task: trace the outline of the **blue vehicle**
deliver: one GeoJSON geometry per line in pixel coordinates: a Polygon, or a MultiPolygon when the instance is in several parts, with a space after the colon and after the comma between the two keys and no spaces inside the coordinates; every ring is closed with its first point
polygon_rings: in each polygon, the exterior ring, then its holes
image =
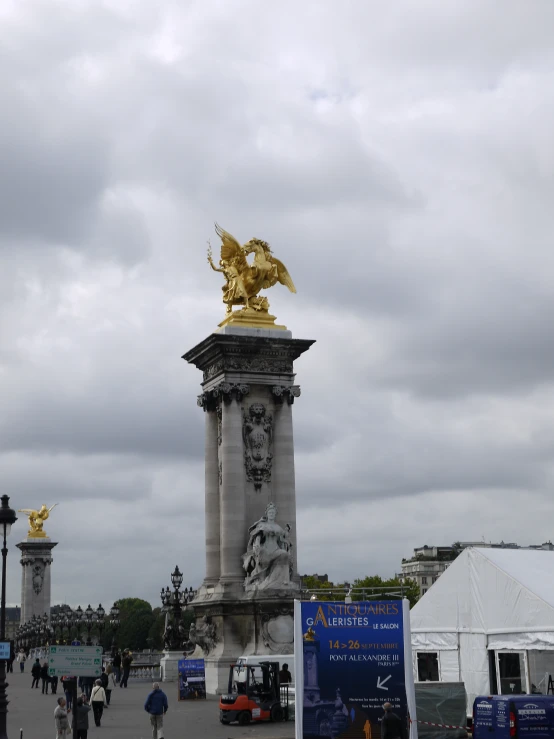
{"type": "Polygon", "coordinates": [[[554,739],[554,695],[501,695],[499,696],[479,696],[475,699],[473,707],[473,739],[554,739]]]}

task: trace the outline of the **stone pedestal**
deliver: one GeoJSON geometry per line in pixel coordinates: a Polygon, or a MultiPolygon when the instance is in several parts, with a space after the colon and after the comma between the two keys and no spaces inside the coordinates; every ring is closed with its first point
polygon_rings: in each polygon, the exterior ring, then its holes
{"type": "Polygon", "coordinates": [[[167,682],[173,682],[178,680],[178,661],[185,658],[182,651],[175,651],[165,650],[160,661],[160,676],[162,681],[167,682]]]}
{"type": "Polygon", "coordinates": [[[42,616],[45,612],[50,618],[51,594],[51,578],[52,550],[58,544],[47,537],[41,538],[28,538],[16,545],[21,551],[22,579],[21,602],[21,624],[25,623],[31,619],[33,615],[42,616]]]}
{"type": "Polygon", "coordinates": [[[227,325],[185,354],[183,358],[203,371],[202,393],[197,399],[205,414],[205,478],[206,576],[193,603],[200,637],[194,656],[206,659],[206,683],[208,695],[227,691],[228,665],[242,655],[291,654],[293,649],[293,599],[298,590],[295,483],[292,407],[301,390],[294,382],[294,361],[313,344],[312,340],[295,340],[287,330],[254,329],[227,325]],[[275,550],[258,555],[260,548],[266,547],[274,532],[275,550]]]}

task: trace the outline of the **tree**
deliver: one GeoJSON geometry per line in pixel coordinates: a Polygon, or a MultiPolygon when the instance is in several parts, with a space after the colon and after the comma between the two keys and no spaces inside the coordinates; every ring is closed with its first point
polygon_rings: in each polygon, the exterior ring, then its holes
{"type": "MultiPolygon", "coordinates": [[[[375,576],[369,576],[363,579],[358,579],[354,581],[354,587],[367,589],[367,595],[371,594],[371,589],[390,588],[403,588],[404,597],[408,599],[410,603],[410,607],[413,607],[418,601],[420,594],[419,587],[416,581],[406,578],[403,583],[396,577],[385,580],[376,574],[375,576]]],[[[363,599],[363,593],[352,593],[353,600],[359,600],[363,599]]],[[[382,598],[386,599],[385,593],[382,598]]]]}
{"type": "MultiPolygon", "coordinates": [[[[148,638],[150,630],[155,619],[151,605],[147,602],[138,598],[124,598],[117,601],[117,605],[120,611],[120,625],[117,635],[117,640],[118,646],[122,649],[128,648],[134,651],[142,650],[148,648],[148,638]]],[[[106,631],[103,642],[109,637],[111,642],[111,629],[106,631]]]]}
{"type": "MultiPolygon", "coordinates": [[[[410,601],[410,607],[413,607],[420,597],[419,587],[415,581],[407,578],[402,584],[398,578],[383,579],[378,575],[374,575],[356,579],[352,584],[352,588],[363,588],[368,592],[351,592],[352,601],[381,595],[382,600],[387,598],[386,593],[378,593],[384,588],[394,588],[399,590],[402,586],[404,596],[410,601]]],[[[343,601],[350,588],[350,583],[342,583],[322,582],[314,576],[308,576],[302,579],[304,588],[310,590],[324,590],[321,596],[322,599],[330,601],[343,601]]]]}

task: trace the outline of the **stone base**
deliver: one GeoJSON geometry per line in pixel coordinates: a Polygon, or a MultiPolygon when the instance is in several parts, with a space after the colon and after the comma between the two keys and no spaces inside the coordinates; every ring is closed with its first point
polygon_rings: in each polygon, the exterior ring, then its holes
{"type": "Polygon", "coordinates": [[[178,662],[185,658],[182,651],[174,651],[166,650],[160,661],[160,674],[162,682],[174,682],[178,680],[178,662]]]}
{"type": "Polygon", "coordinates": [[[293,654],[294,649],[293,630],[293,614],[295,589],[244,594],[242,583],[229,583],[224,586],[203,585],[192,604],[198,623],[206,616],[216,627],[216,646],[208,655],[198,647],[191,658],[204,658],[206,667],[206,691],[209,696],[219,695],[228,691],[229,666],[241,656],[257,656],[270,658],[274,655],[293,654]]]}
{"type": "Polygon", "coordinates": [[[279,325],[275,324],[276,317],[270,314],[266,311],[259,311],[252,308],[243,308],[243,309],[229,313],[225,319],[219,324],[219,328],[231,325],[238,327],[267,329],[278,330],[286,330],[286,326],[279,325]]]}

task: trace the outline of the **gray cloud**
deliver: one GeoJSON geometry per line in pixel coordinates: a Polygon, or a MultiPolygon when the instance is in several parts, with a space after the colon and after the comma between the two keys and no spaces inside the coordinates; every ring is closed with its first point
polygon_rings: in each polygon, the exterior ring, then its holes
{"type": "MultiPolygon", "coordinates": [[[[213,330],[223,316],[219,278],[205,264],[206,240],[215,248],[214,219],[244,242],[255,235],[267,239],[293,275],[298,295],[277,286],[269,295],[273,311],[298,336],[318,340],[296,367],[303,394],[294,406],[301,569],[350,578],[370,572],[392,573],[413,546],[480,537],[528,542],[551,538],[554,425],[550,417],[554,364],[549,318],[552,313],[553,167],[552,3],[538,0],[530,7],[514,2],[397,3],[386,8],[373,4],[318,2],[269,6],[247,0],[234,7],[215,2],[73,3],[37,1],[3,11],[2,86],[5,93],[0,135],[3,175],[0,187],[0,474],[16,508],[60,501],[49,524],[57,541],[53,597],[83,604],[130,594],[155,599],[178,561],[191,585],[203,577],[203,415],[194,402],[202,377],[179,357],[213,330]],[[98,595],[78,572],[94,559],[106,566],[106,578],[98,595]],[[510,512],[523,497],[529,505],[515,517],[510,512]]],[[[10,548],[9,600],[19,599],[19,564],[10,548]]],[[[12,541],[24,535],[24,521],[17,521],[12,541]]]]}

